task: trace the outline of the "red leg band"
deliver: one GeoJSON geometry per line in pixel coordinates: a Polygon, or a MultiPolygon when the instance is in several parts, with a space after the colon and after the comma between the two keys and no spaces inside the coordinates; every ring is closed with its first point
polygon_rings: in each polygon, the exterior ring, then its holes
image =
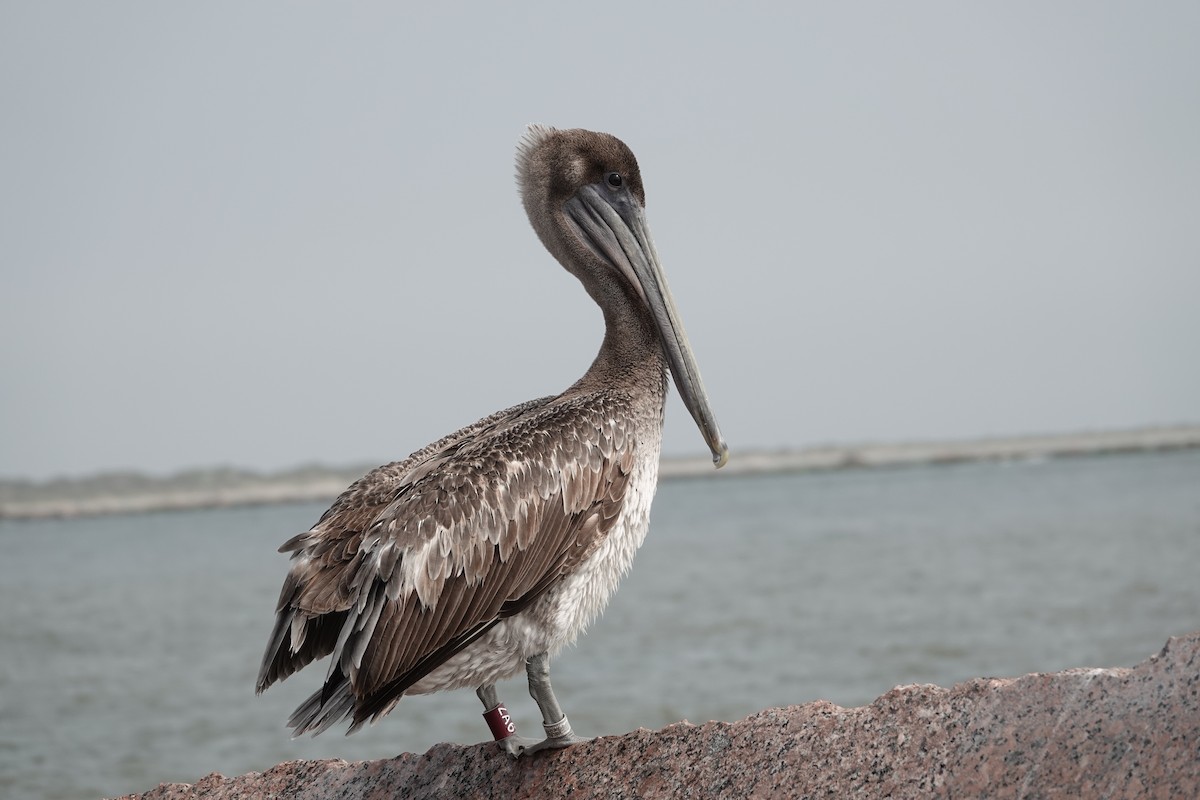
{"type": "Polygon", "coordinates": [[[515,725],[509,712],[504,705],[501,704],[482,714],[497,742],[515,734],[515,725]]]}

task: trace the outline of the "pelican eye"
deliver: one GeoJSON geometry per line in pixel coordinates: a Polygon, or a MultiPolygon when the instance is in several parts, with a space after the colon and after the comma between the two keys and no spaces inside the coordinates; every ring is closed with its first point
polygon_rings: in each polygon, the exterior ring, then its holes
{"type": "Polygon", "coordinates": [[[607,175],[606,180],[609,186],[615,189],[620,188],[623,184],[623,178],[618,172],[612,172],[607,175]]]}

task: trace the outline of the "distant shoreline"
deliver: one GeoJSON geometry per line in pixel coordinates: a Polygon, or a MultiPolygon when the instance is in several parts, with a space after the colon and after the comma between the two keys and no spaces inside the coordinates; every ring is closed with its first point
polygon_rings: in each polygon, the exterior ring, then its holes
{"type": "MultiPolygon", "coordinates": [[[[0,481],[0,519],[30,520],[307,502],[329,502],[374,465],[343,468],[311,466],[268,475],[233,469],[191,470],[161,479],[133,473],[110,473],[82,479],[66,479],[37,483],[25,481],[0,481]]],[[[718,473],[707,458],[663,458],[660,475],[663,479],[720,477],[725,476],[1034,459],[1163,451],[1200,448],[1200,425],[1181,425],[1114,431],[978,439],[959,441],[823,446],[787,451],[734,452],[727,466],[718,473]]]]}

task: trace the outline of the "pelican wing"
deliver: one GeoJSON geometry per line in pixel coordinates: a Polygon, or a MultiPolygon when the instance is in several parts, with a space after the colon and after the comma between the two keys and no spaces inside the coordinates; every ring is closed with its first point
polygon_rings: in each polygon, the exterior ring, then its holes
{"type": "Polygon", "coordinates": [[[520,612],[594,551],[610,530],[620,512],[634,460],[635,438],[625,429],[618,396],[599,394],[580,398],[535,401],[488,418],[425,449],[405,461],[381,467],[351,486],[313,528],[284,544],[294,560],[280,596],[277,618],[259,676],[259,691],[319,657],[333,653],[324,689],[309,700],[306,728],[322,729],[353,710],[356,724],[387,712],[406,690],[501,619],[520,612]]]}

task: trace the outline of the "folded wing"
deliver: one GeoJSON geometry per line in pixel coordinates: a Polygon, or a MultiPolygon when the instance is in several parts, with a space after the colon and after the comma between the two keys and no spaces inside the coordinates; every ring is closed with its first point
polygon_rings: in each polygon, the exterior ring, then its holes
{"type": "Polygon", "coordinates": [[[635,440],[622,426],[621,397],[605,394],[567,400],[537,400],[489,417],[418,452],[405,461],[378,468],[350,487],[312,529],[293,538],[280,549],[293,552],[293,562],[280,595],[276,620],[258,677],[258,692],[318,658],[332,654],[325,684],[292,718],[298,732],[323,729],[352,713],[355,726],[386,713],[406,690],[503,618],[519,613],[569,573],[600,544],[619,516],[633,464],[635,440]]]}

